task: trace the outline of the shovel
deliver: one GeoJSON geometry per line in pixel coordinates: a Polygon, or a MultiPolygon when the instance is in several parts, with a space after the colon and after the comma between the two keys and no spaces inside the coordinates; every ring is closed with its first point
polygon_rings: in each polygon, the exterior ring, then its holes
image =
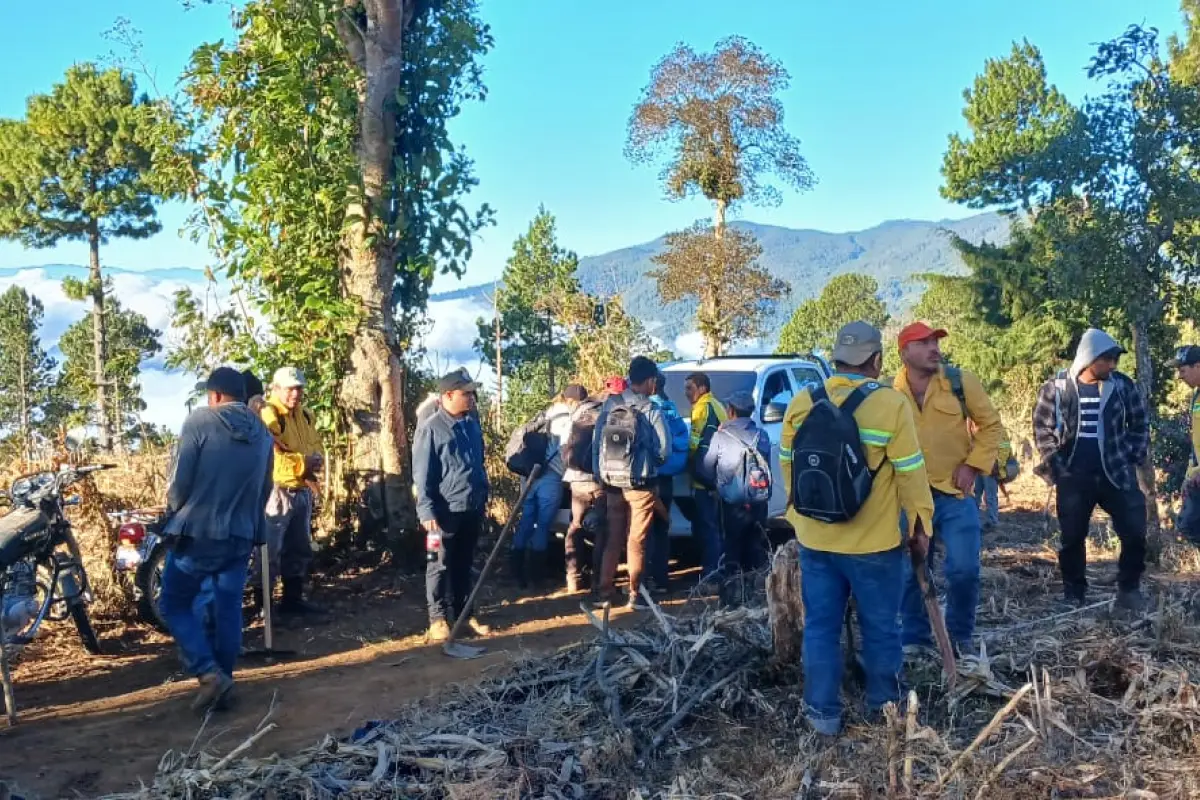
{"type": "Polygon", "coordinates": [[[494,564],[515,523],[525,499],[534,484],[542,474],[542,465],[535,465],[523,485],[507,521],[501,531],[463,608],[442,648],[444,654],[452,658],[468,660],[480,657],[486,651],[486,647],[467,645],[455,641],[469,617],[478,592],[489,575],[494,564]]]}
{"type": "Polygon", "coordinates": [[[270,662],[277,658],[293,656],[297,653],[293,650],[275,650],[273,645],[272,610],[272,596],[270,574],[270,566],[268,545],[264,542],[260,547],[260,558],[263,604],[264,640],[264,648],[243,651],[240,658],[260,659],[270,662]]]}

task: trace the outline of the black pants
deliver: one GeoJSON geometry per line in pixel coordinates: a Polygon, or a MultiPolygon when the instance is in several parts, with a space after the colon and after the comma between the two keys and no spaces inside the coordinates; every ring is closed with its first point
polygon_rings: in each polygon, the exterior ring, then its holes
{"type": "Polygon", "coordinates": [[[720,507],[724,545],[723,570],[726,574],[731,576],[743,571],[752,571],[760,568],[765,560],[766,548],[763,529],[767,518],[767,503],[759,503],[748,505],[732,505],[721,502],[720,507]]]}
{"type": "Polygon", "coordinates": [[[1103,475],[1064,476],[1057,484],[1057,511],[1061,532],[1059,563],[1065,593],[1073,597],[1082,597],[1087,588],[1086,567],[1086,541],[1093,512],[1097,505],[1109,514],[1121,544],[1118,566],[1118,588],[1127,590],[1137,588],[1145,566],[1146,544],[1146,499],[1139,488],[1125,490],[1117,488],[1103,475]]]}
{"type": "Polygon", "coordinates": [[[1183,504],[1177,522],[1177,528],[1193,545],[1200,546],[1200,481],[1194,479],[1186,482],[1183,488],[1183,504]]]}
{"type": "Polygon", "coordinates": [[[482,525],[482,512],[448,513],[444,519],[438,519],[441,530],[440,546],[434,549],[431,537],[427,536],[427,558],[426,591],[430,622],[449,620],[451,609],[455,621],[465,613],[470,615],[470,610],[464,607],[472,589],[472,564],[482,525]]]}

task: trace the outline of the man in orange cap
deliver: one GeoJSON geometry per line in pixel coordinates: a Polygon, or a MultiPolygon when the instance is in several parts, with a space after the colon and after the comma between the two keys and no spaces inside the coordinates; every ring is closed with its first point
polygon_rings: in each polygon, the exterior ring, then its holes
{"type": "MultiPolygon", "coordinates": [[[[922,447],[935,506],[933,525],[936,540],[945,550],[945,574],[947,585],[947,630],[961,651],[970,649],[979,597],[981,529],[973,491],[976,478],[991,471],[1004,435],[1002,421],[978,378],[969,372],[944,363],[939,342],[949,334],[919,321],[903,328],[897,340],[903,365],[893,384],[910,402],[917,425],[918,439],[922,447]],[[976,430],[973,435],[968,426],[972,421],[976,430]]],[[[906,647],[927,647],[934,643],[918,584],[907,561],[902,609],[902,640],[906,647]]]]}

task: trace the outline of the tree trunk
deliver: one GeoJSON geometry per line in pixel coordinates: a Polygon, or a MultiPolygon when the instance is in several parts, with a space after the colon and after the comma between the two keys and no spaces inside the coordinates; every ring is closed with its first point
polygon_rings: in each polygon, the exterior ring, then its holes
{"type": "Polygon", "coordinates": [[[19,433],[21,438],[24,460],[28,462],[32,461],[32,444],[29,420],[28,385],[28,347],[23,347],[19,357],[19,386],[20,396],[19,421],[19,433]]]}
{"type": "MultiPolygon", "coordinates": [[[[722,344],[717,327],[719,323],[719,302],[718,295],[722,287],[718,286],[711,286],[708,297],[702,299],[708,322],[708,329],[704,334],[705,358],[714,358],[722,355],[722,344]]],[[[727,202],[719,197],[715,202],[714,229],[714,237],[720,250],[719,246],[725,235],[727,202]]],[[[720,265],[714,268],[713,272],[709,274],[710,281],[725,274],[724,266],[720,265]]]]}
{"type": "Polygon", "coordinates": [[[496,387],[495,409],[493,423],[496,430],[502,430],[503,384],[502,324],[499,302],[499,285],[497,285],[494,295],[495,341],[496,387]]]}
{"type": "Polygon", "coordinates": [[[361,316],[351,344],[348,370],[340,389],[341,411],[349,437],[345,481],[352,506],[357,508],[359,532],[396,548],[401,544],[403,531],[415,528],[415,516],[408,478],[409,448],[403,410],[405,369],[398,355],[400,348],[396,338],[392,300],[396,269],[391,233],[388,229],[390,188],[395,175],[392,157],[395,137],[396,111],[394,104],[403,69],[402,37],[413,9],[403,0],[366,0],[366,27],[338,26],[351,57],[360,69],[357,157],[361,168],[363,196],[350,202],[346,217],[355,220],[346,234],[346,253],[341,260],[343,293],[358,302],[361,316]]]}
{"type": "Polygon", "coordinates": [[[99,431],[98,440],[100,448],[105,451],[110,451],[112,444],[112,426],[108,411],[105,370],[106,360],[106,331],[104,286],[99,256],[100,235],[97,224],[93,223],[89,236],[89,250],[90,264],[89,281],[93,306],[92,313],[93,331],[94,381],[96,385],[96,401],[99,431]]]}
{"type": "Polygon", "coordinates": [[[772,634],[774,662],[786,666],[794,665],[800,661],[802,645],[803,608],[799,562],[799,545],[795,539],[789,539],[774,555],[770,571],[766,579],[766,595],[770,629],[772,634]]]}
{"type": "MultiPolygon", "coordinates": [[[[1142,318],[1134,321],[1131,328],[1138,386],[1147,408],[1148,413],[1152,413],[1153,372],[1148,329],[1150,320],[1142,318]]],[[[1139,484],[1146,498],[1147,522],[1151,531],[1156,531],[1159,527],[1158,507],[1153,460],[1152,442],[1145,461],[1138,469],[1139,484]]]]}

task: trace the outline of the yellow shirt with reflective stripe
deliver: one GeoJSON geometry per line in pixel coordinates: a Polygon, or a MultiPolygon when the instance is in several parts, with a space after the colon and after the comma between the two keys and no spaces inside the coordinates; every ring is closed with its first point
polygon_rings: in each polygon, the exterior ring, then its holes
{"type": "Polygon", "coordinates": [[[315,427],[309,421],[311,413],[299,406],[292,412],[273,397],[267,397],[266,404],[261,412],[261,419],[275,439],[273,479],[276,485],[291,489],[304,487],[305,457],[323,452],[321,442],[315,427]]]}
{"type": "MultiPolygon", "coordinates": [[[[801,545],[814,550],[846,554],[867,554],[889,550],[900,544],[899,516],[902,509],[907,512],[910,532],[920,518],[926,533],[932,536],[933,500],[911,410],[904,397],[886,386],[880,386],[854,412],[868,465],[876,473],[869,498],[854,518],[844,523],[825,523],[802,516],[793,508],[789,498],[787,517],[801,545]]],[[[785,486],[792,487],[791,445],[797,431],[812,409],[812,397],[808,391],[801,391],[789,404],[783,423],[780,453],[785,486]]],[[[867,378],[837,374],[824,383],[826,391],[833,403],[840,405],[867,378]]]]}
{"type": "Polygon", "coordinates": [[[956,497],[964,497],[953,483],[953,473],[958,466],[966,464],[989,476],[997,462],[999,446],[1005,437],[1002,421],[979,379],[968,371],[960,370],[968,415],[977,427],[973,437],[968,429],[962,406],[942,368],[929,382],[921,406],[917,402],[908,384],[906,367],[901,367],[893,385],[909,402],[917,427],[919,440],[926,459],[930,483],[934,490],[956,497]]]}
{"type": "MultiPolygon", "coordinates": [[[[715,432],[727,419],[727,413],[723,407],[710,392],[705,392],[691,408],[689,456],[693,464],[699,463],[703,458],[715,432]]],[[[693,481],[693,488],[705,488],[697,481],[693,481]]]]}

